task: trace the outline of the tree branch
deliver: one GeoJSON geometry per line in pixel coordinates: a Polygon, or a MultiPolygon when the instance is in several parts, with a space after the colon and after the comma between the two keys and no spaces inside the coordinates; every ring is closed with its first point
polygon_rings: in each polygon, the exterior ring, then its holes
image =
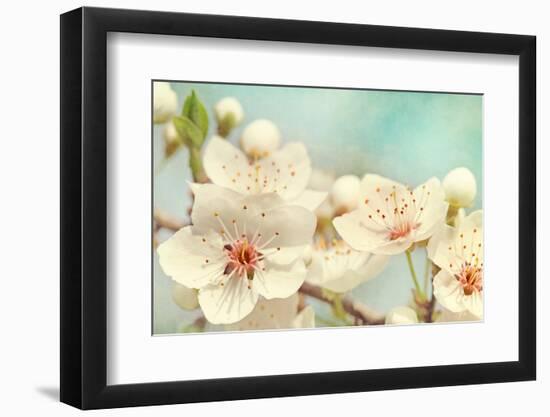
{"type": "MultiPolygon", "coordinates": [[[[342,305],[345,311],[356,319],[360,324],[378,325],[386,323],[383,315],[360,303],[352,300],[350,297],[346,296],[342,301],[342,305]]],[[[335,304],[334,300],[330,299],[325,293],[324,295],[322,288],[308,283],[304,282],[299,290],[299,292],[334,306],[335,304]]]]}

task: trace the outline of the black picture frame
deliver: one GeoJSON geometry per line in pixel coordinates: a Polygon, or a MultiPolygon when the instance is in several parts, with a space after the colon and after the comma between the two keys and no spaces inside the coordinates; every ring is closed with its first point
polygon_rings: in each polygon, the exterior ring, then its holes
{"type": "Polygon", "coordinates": [[[536,69],[536,40],[533,36],[272,19],[96,8],[85,7],[61,15],[61,310],[61,401],[76,407],[87,409],[275,397],[532,380],[536,377],[536,69]],[[106,50],[108,32],[121,32],[277,41],[514,55],[519,56],[519,294],[519,361],[489,363],[249,377],[121,385],[107,385],[107,126],[106,99],[107,95],[106,50]]]}

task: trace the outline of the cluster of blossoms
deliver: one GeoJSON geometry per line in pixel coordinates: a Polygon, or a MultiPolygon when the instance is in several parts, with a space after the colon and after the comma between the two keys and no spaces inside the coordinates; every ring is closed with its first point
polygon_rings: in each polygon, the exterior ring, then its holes
{"type": "MultiPolygon", "coordinates": [[[[381,176],[368,173],[361,178],[349,174],[336,178],[329,173],[313,169],[306,147],[302,143],[288,142],[282,145],[281,133],[273,122],[263,119],[254,121],[242,130],[238,148],[226,138],[244,120],[244,113],[240,103],[231,96],[219,101],[213,109],[219,128],[201,147],[201,167],[208,182],[191,182],[190,187],[194,197],[190,225],[183,227],[157,247],[162,270],[175,281],[173,299],[184,309],[200,308],[208,322],[233,330],[316,327],[313,307],[306,304],[300,290],[305,284],[319,287],[331,297],[339,297],[380,274],[393,256],[405,253],[410,261],[410,252],[425,247],[434,271],[433,295],[445,312],[419,319],[420,309],[414,306],[397,306],[385,315],[386,324],[402,324],[436,320],[450,313],[479,320],[483,313],[483,231],[481,210],[465,215],[465,208],[471,206],[476,194],[475,178],[465,167],[451,171],[442,183],[434,177],[413,188],[381,176]]],[[[175,113],[174,99],[165,85],[155,90],[154,121],[166,122],[165,137],[177,137],[179,133],[170,120],[175,113]],[[171,107],[172,116],[166,117],[171,107]]],[[[427,296],[419,288],[412,270],[417,300],[421,305],[427,296]]]]}

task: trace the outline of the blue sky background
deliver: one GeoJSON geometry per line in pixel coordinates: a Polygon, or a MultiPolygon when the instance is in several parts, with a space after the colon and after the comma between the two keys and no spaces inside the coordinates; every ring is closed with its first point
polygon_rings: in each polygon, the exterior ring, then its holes
{"type": "MultiPolygon", "coordinates": [[[[313,166],[329,170],[338,175],[352,173],[362,177],[366,172],[379,174],[415,187],[433,175],[441,179],[454,167],[465,166],[474,173],[478,186],[478,192],[473,209],[482,207],[482,96],[476,95],[360,90],[282,87],[171,82],[172,88],[177,92],[180,106],[193,88],[207,108],[211,119],[210,133],[214,133],[213,105],[220,99],[227,96],[235,96],[241,103],[245,112],[245,119],[241,127],[233,131],[229,140],[236,144],[244,126],[254,120],[262,117],[272,120],[282,132],[283,141],[302,141],[307,147],[313,166]]],[[[397,305],[406,304],[410,296],[411,281],[404,256],[395,256],[382,274],[354,290],[353,296],[383,312],[397,305]]],[[[190,179],[186,151],[179,151],[154,178],[154,205],[180,217],[185,217],[190,204],[186,181],[190,179]]],[[[156,333],[173,333],[198,314],[183,312],[170,299],[170,279],[160,271],[155,254],[154,283],[155,314],[154,327],[156,333]]],[[[153,142],[155,165],[161,160],[163,152],[162,126],[155,126],[153,142]]],[[[417,250],[414,255],[417,273],[422,276],[424,267],[424,253],[417,250]]]]}

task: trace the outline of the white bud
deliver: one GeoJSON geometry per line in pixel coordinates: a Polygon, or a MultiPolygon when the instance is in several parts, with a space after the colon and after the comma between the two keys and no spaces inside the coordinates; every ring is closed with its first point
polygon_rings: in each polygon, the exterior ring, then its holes
{"type": "Polygon", "coordinates": [[[233,97],[225,97],[217,102],[214,108],[216,118],[219,124],[223,122],[229,117],[233,118],[231,119],[232,124],[231,128],[235,127],[241,123],[244,117],[244,113],[243,109],[241,105],[237,99],[233,97]]]}
{"type": "Polygon", "coordinates": [[[385,323],[394,325],[399,324],[414,324],[418,323],[418,318],[416,312],[412,308],[405,306],[399,306],[390,310],[386,316],[385,323]]]}
{"type": "Polygon", "coordinates": [[[248,125],[243,132],[240,143],[242,148],[248,156],[257,157],[263,157],[267,156],[279,148],[281,140],[281,135],[279,130],[273,122],[265,119],[258,119],[248,125]]]}
{"type": "Polygon", "coordinates": [[[344,175],[337,179],[332,186],[330,194],[330,198],[337,214],[341,214],[352,211],[358,206],[360,187],[360,180],[357,176],[351,175],[344,175]]]}
{"type": "Polygon", "coordinates": [[[331,188],[335,180],[334,174],[320,169],[313,168],[311,174],[308,186],[308,188],[317,191],[330,191],[331,188]]]}
{"type": "Polygon", "coordinates": [[[177,94],[172,89],[169,83],[165,82],[154,82],[153,103],[153,108],[154,116],[153,114],[154,123],[164,123],[171,119],[177,113],[177,94]]]}
{"type": "Polygon", "coordinates": [[[182,143],[178,133],[174,124],[171,120],[165,126],[163,132],[163,137],[165,145],[164,152],[165,157],[167,158],[171,156],[178,150],[182,143]]]}
{"type": "Polygon", "coordinates": [[[170,122],[165,125],[163,132],[163,137],[166,144],[172,144],[180,142],[179,135],[173,122],[170,122]]]}
{"type": "Polygon", "coordinates": [[[198,308],[199,304],[196,290],[182,285],[178,283],[174,283],[172,290],[172,298],[177,305],[181,308],[185,310],[193,310],[198,308]]]}
{"type": "Polygon", "coordinates": [[[443,180],[443,186],[448,203],[455,207],[470,207],[475,198],[477,190],[475,177],[469,169],[462,167],[451,170],[443,180]]]}

